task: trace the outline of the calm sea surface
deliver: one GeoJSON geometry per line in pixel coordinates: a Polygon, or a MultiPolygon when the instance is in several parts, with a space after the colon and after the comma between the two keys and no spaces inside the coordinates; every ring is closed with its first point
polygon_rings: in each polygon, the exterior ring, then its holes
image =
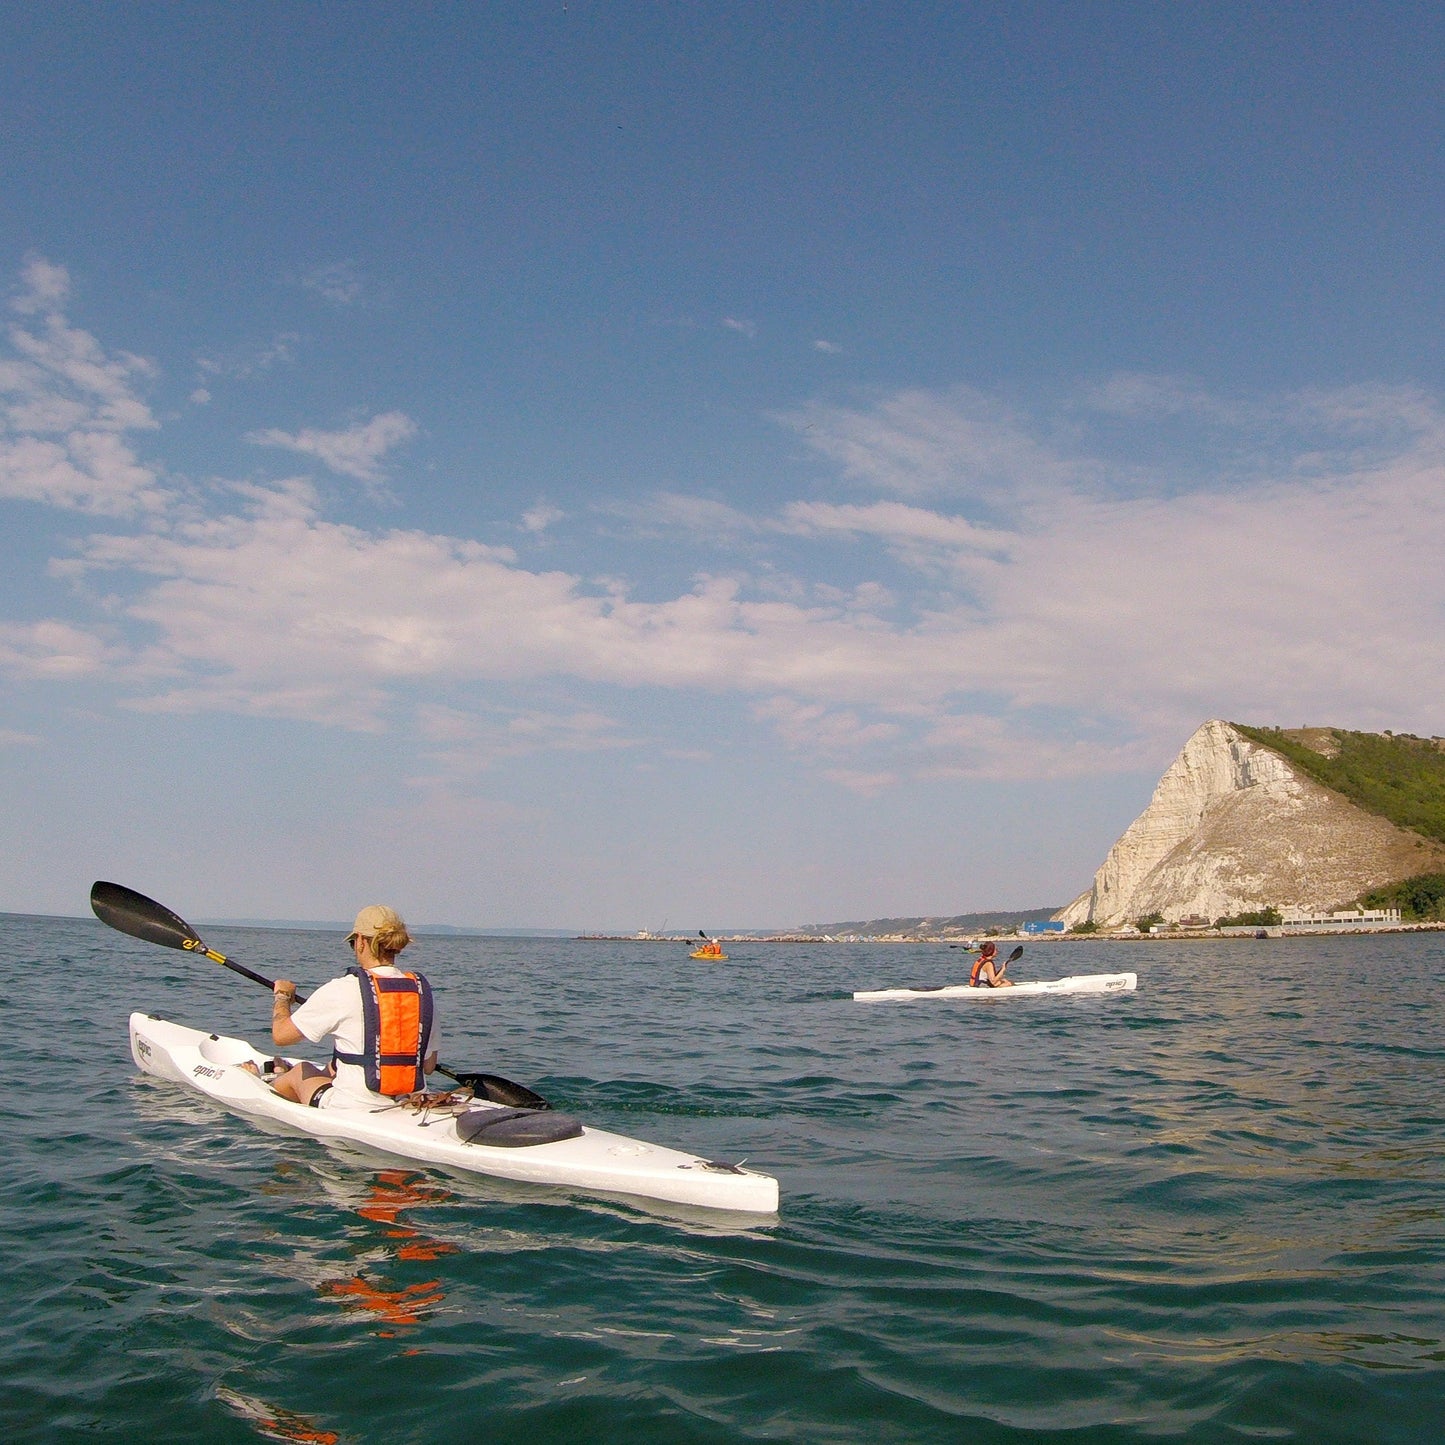
{"type": "MultiPolygon", "coordinates": [[[[265,1042],[270,1001],[258,986],[199,959],[127,939],[91,921],[0,916],[0,988],[10,1029],[0,1218],[0,1435],[9,1440],[580,1441],[1435,1441],[1445,1437],[1445,934],[1133,944],[1038,942],[1012,970],[1019,978],[1134,969],[1135,995],[864,1005],[846,997],[853,988],[957,979],[965,956],[941,946],[735,945],[725,965],[691,963],[680,945],[423,937],[407,959],[430,973],[445,1011],[446,1061],[526,1081],[589,1122],[714,1157],[748,1160],[781,1180],[781,1215],[758,1223],[431,1172],[260,1130],[132,1067],[125,1018],[133,1007],[265,1042]]],[[[260,972],[315,986],[348,962],[341,940],[314,933],[210,928],[206,941],[260,972]]]]}

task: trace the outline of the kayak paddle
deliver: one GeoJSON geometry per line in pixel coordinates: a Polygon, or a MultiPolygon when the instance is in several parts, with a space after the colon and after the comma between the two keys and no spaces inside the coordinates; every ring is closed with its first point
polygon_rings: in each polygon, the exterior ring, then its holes
{"type": "Polygon", "coordinates": [[[998,969],[998,976],[1002,977],[1008,965],[1021,957],[1024,951],[1023,945],[1018,945],[1011,952],[998,969]]]}
{"type": "MultiPolygon", "coordinates": [[[[189,924],[163,905],[125,886],[99,880],[93,884],[89,901],[95,914],[104,923],[122,933],[154,944],[196,953],[271,990],[275,983],[206,945],[189,924]]],[[[437,1070],[486,1100],[520,1108],[551,1109],[550,1103],[536,1092],[500,1076],[479,1072],[456,1073],[439,1064],[437,1070]]],[[[305,1001],[299,993],[294,997],[297,1004],[305,1001]]]]}

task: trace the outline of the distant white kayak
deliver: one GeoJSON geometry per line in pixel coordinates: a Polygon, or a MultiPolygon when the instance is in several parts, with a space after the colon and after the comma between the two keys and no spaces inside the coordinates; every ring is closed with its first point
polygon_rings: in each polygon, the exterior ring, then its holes
{"type": "Polygon", "coordinates": [[[1046,981],[1019,982],[1009,987],[994,988],[953,985],[902,987],[853,992],[852,998],[862,1001],[903,1001],[919,999],[965,999],[978,1002],[1000,1002],[1008,999],[1046,994],[1096,994],[1134,991],[1137,986],[1137,974],[1129,973],[1081,975],[1046,981]]]}
{"type": "Polygon", "coordinates": [[[196,1090],[229,1110],[321,1138],[342,1139],[420,1163],[539,1184],[632,1195],[713,1209],[770,1214],[778,1209],[778,1183],[768,1175],[585,1126],[572,1117],[547,1110],[510,1108],[479,1099],[462,1102],[460,1108],[419,1111],[402,1105],[310,1108],[284,1099],[242,1064],[251,1063],[265,1074],[271,1059],[243,1040],[221,1036],[137,1012],[129,1020],[132,1056],[143,1071],[196,1090]]]}

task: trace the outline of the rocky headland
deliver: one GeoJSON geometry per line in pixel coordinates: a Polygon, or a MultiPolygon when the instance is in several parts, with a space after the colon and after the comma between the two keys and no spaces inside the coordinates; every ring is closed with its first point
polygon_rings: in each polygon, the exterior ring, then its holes
{"type": "MultiPolygon", "coordinates": [[[[1217,919],[1268,908],[1329,909],[1347,907],[1367,891],[1424,874],[1445,872],[1445,844],[1365,809],[1317,781],[1289,758],[1225,721],[1210,720],[1195,732],[1159,781],[1149,805],[1111,848],[1089,889],[1054,916],[1068,927],[1114,928],[1141,918],[1157,917],[1170,924],[1217,919]]],[[[1309,729],[1282,736],[1328,755],[1334,730],[1309,729]]]]}

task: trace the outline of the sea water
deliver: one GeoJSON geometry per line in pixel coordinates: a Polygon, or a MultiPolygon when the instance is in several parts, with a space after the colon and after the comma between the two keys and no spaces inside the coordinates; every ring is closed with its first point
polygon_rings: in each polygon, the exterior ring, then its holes
{"type": "MultiPolygon", "coordinates": [[[[1136,970],[1135,994],[857,1004],[852,989],[959,979],[966,955],[943,946],[734,944],[724,964],[692,962],[681,944],[421,937],[406,957],[432,976],[444,1014],[446,1064],[504,1073],[597,1125],[776,1174],[783,1196],[777,1218],[718,1215],[452,1175],[262,1129],[133,1067],[125,1021],[135,1008],[265,1042],[271,1008],[263,989],[202,959],[123,938],[95,921],[0,917],[0,984],[8,1037],[0,1233],[0,1434],[8,1440],[557,1441],[1431,1441],[1445,1438],[1445,1030],[1440,1010],[1445,934],[1253,940],[1029,943],[1016,977],[1136,970]]],[[[348,962],[342,939],[316,933],[210,928],[206,940],[256,971],[314,987],[348,962]]]]}

